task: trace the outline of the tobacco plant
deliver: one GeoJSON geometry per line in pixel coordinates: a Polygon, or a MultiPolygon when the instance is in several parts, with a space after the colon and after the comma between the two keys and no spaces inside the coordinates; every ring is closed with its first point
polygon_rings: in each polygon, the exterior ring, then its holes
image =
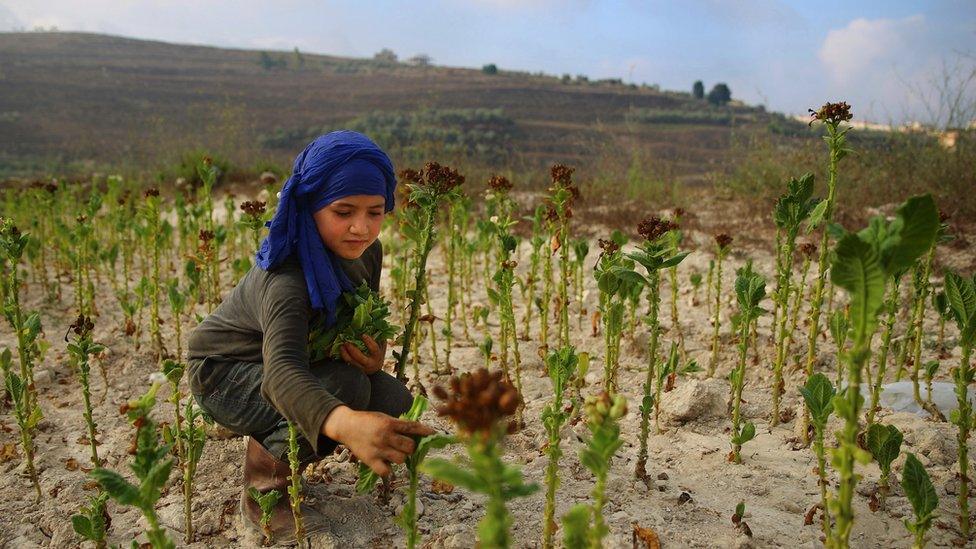
{"type": "Polygon", "coordinates": [[[117,503],[138,508],[148,522],[149,529],[146,533],[148,540],[154,549],[174,549],[175,545],[160,525],[155,506],[161,494],[161,490],[169,478],[174,460],[169,457],[170,447],[160,442],[156,423],[150,416],[161,381],[156,379],[144,395],[123,405],[120,410],[136,428],[133,454],[134,458],[130,466],[138,481],[138,485],[131,483],[115,471],[99,467],[88,473],[117,503]]]}
{"type": "Polygon", "coordinates": [[[968,441],[973,424],[973,407],[968,395],[968,389],[976,376],[971,364],[972,351],[976,340],[976,276],[966,278],[952,272],[947,272],[945,276],[945,291],[950,310],[959,330],[959,343],[962,349],[962,356],[959,366],[952,369],[958,406],[951,414],[950,419],[958,428],[957,438],[960,486],[958,494],[960,530],[964,539],[969,540],[970,525],[968,496],[970,479],[969,474],[968,441]]]}
{"type": "Polygon", "coordinates": [[[808,219],[818,202],[813,196],[814,184],[813,174],[806,174],[798,180],[794,178],[787,183],[787,192],[779,198],[774,209],[773,218],[778,230],[782,235],[782,243],[777,249],[777,286],[773,295],[775,307],[773,329],[776,343],[775,360],[773,366],[772,411],[770,420],[771,426],[777,426],[780,420],[780,400],[784,389],[783,376],[783,368],[787,359],[788,322],[789,300],[792,289],[794,258],[797,237],[802,223],[808,219]]]}
{"type": "Polygon", "coordinates": [[[414,243],[413,253],[414,283],[413,288],[407,292],[410,299],[409,315],[403,333],[401,350],[393,352],[396,362],[396,377],[404,382],[406,378],[404,370],[414,332],[419,316],[419,310],[426,288],[426,261],[435,242],[435,220],[438,209],[443,205],[450,207],[451,202],[460,196],[460,186],[465,178],[454,169],[429,161],[422,171],[406,170],[399,175],[405,181],[409,192],[409,201],[404,212],[412,213],[412,222],[407,230],[407,235],[414,243]]]}
{"type": "Polygon", "coordinates": [[[567,540],[566,547],[582,547],[599,548],[603,546],[603,539],[609,531],[603,516],[603,510],[606,500],[606,481],[609,473],[612,457],[622,444],[619,421],[627,412],[627,401],[621,394],[614,395],[604,392],[586,397],[584,405],[586,423],[591,435],[580,452],[580,462],[595,475],[595,483],[591,495],[592,505],[578,504],[562,518],[567,540]],[[578,545],[576,540],[586,540],[586,545],[578,545]],[[586,513],[578,509],[586,509],[586,513]]]}
{"type": "Polygon", "coordinates": [[[163,233],[160,227],[159,192],[157,188],[151,187],[145,191],[144,196],[145,200],[140,212],[145,224],[145,232],[151,256],[151,274],[149,279],[150,307],[150,342],[157,355],[160,359],[165,355],[160,328],[160,317],[159,308],[161,284],[160,275],[160,257],[163,240],[163,233]]]}
{"type": "Polygon", "coordinates": [[[547,549],[553,547],[553,539],[556,527],[555,518],[555,492],[559,485],[559,461],[562,455],[560,430],[571,415],[563,406],[563,393],[576,372],[580,361],[573,346],[551,351],[546,358],[547,371],[552,384],[553,400],[544,407],[541,418],[548,437],[545,449],[548,461],[545,472],[546,488],[546,500],[543,517],[543,525],[542,546],[547,549]]]}
{"type": "Polygon", "coordinates": [[[548,198],[549,208],[548,216],[551,222],[552,231],[551,236],[551,249],[553,253],[558,251],[560,271],[558,289],[559,308],[558,331],[557,341],[560,347],[569,345],[569,287],[571,274],[573,269],[569,255],[569,249],[571,238],[569,227],[569,221],[573,214],[573,205],[580,195],[579,189],[572,181],[573,169],[560,164],[552,165],[550,172],[552,185],[549,189],[550,194],[548,198]]]}
{"type": "Polygon", "coordinates": [[[90,318],[86,316],[81,315],[71,324],[70,330],[76,334],[72,341],[66,347],[78,373],[82,390],[84,410],[83,417],[86,423],[91,453],[91,460],[94,467],[101,466],[97,451],[97,442],[95,436],[97,431],[97,427],[92,414],[91,396],[89,375],[90,371],[90,357],[103,351],[105,347],[93,341],[92,332],[94,325],[90,318]]]}
{"type": "Polygon", "coordinates": [[[72,527],[75,532],[85,540],[92,541],[97,549],[103,549],[107,548],[106,535],[110,519],[106,507],[109,496],[107,492],[100,490],[97,495],[88,495],[88,505],[82,507],[79,513],[71,516],[72,527]]]}
{"type": "Polygon", "coordinates": [[[573,239],[574,261],[574,272],[573,277],[575,289],[575,298],[579,306],[577,319],[578,329],[582,329],[582,323],[585,313],[584,298],[583,274],[585,267],[585,261],[589,251],[589,241],[585,238],[573,239]]]}
{"type": "MultiPolygon", "coordinates": [[[[812,294],[811,304],[808,316],[808,332],[805,368],[807,377],[812,376],[817,349],[817,337],[820,332],[820,317],[823,303],[824,291],[827,280],[826,271],[828,267],[829,235],[826,227],[832,223],[836,199],[836,186],[838,175],[838,164],[850,151],[846,145],[847,141],[846,137],[849,127],[842,127],[842,123],[850,121],[852,117],[849,105],[845,102],[824,104],[816,113],[811,108],[812,118],[810,125],[818,121],[824,124],[827,134],[824,138],[827,144],[829,153],[827,186],[828,190],[827,198],[810,214],[809,231],[824,225],[819,246],[818,271],[812,294]]],[[[810,422],[805,409],[801,421],[801,430],[804,442],[808,442],[807,426],[810,422]]]]}
{"type": "Polygon", "coordinates": [[[904,523],[909,532],[914,535],[913,549],[922,549],[925,545],[925,535],[932,524],[938,504],[938,497],[928,474],[914,454],[908,452],[903,472],[901,484],[912,507],[915,515],[914,520],[905,519],[904,523]]]}
{"type": "Polygon", "coordinates": [[[718,358],[719,334],[721,325],[722,275],[722,263],[730,250],[730,247],[733,240],[731,236],[725,233],[721,233],[715,236],[716,247],[715,252],[714,293],[713,328],[713,333],[711,347],[711,355],[709,363],[708,373],[709,377],[713,377],[717,366],[718,358]]]}
{"type": "Polygon", "coordinates": [[[505,418],[513,415],[520,405],[521,397],[515,387],[503,379],[500,371],[491,372],[480,368],[473,373],[451,378],[449,391],[440,386],[434,387],[434,394],[445,403],[437,409],[438,415],[450,418],[458,427],[458,438],[466,447],[469,461],[466,466],[442,459],[428,459],[420,465],[420,470],[436,478],[487,496],[486,513],[478,527],[478,542],[481,547],[504,548],[510,545],[509,530],[512,520],[506,509],[506,502],[538,491],[538,484],[524,484],[521,472],[517,467],[505,464],[501,458],[504,437],[507,431],[515,426],[505,418]]]}
{"type": "MultiPolygon", "coordinates": [[[[685,343],[684,336],[679,319],[678,301],[679,287],[677,273],[677,265],[673,265],[668,268],[669,277],[671,329],[676,332],[682,356],[685,354],[685,343]]],[[[668,233],[668,242],[672,253],[677,255],[683,236],[680,230],[680,219],[684,212],[682,208],[676,208],[671,219],[672,228],[668,233]]],[[[671,338],[675,337],[672,333],[671,338]]]]}
{"type": "Polygon", "coordinates": [[[512,185],[505,177],[493,176],[489,182],[491,211],[495,212],[487,223],[493,235],[495,253],[496,269],[492,277],[493,287],[486,288],[489,299],[498,309],[499,325],[500,360],[506,379],[514,379],[517,388],[521,393],[521,363],[513,301],[513,289],[515,281],[514,269],[518,263],[510,258],[517,249],[518,242],[515,236],[511,234],[511,229],[518,222],[510,217],[515,205],[509,195],[512,185]],[[510,347],[514,356],[514,378],[512,377],[509,362],[509,351],[510,347]]]}
{"type": "Polygon", "coordinates": [[[912,341],[912,358],[913,370],[912,374],[913,392],[916,401],[934,417],[945,420],[938,408],[921,398],[919,386],[919,373],[922,365],[921,356],[922,341],[924,334],[922,323],[924,318],[926,305],[931,291],[930,276],[937,246],[952,239],[948,232],[948,227],[945,223],[947,216],[939,211],[939,225],[935,239],[923,257],[916,261],[913,280],[915,301],[913,305],[913,317],[914,337],[912,341]]]}
{"type": "MultiPolygon", "coordinates": [[[[644,283],[648,288],[649,313],[647,322],[650,330],[649,338],[648,363],[642,394],[640,409],[641,414],[640,427],[640,449],[634,475],[642,479],[646,479],[647,441],[651,408],[658,406],[652,391],[658,365],[658,344],[660,329],[658,318],[660,305],[660,271],[678,264],[687,256],[688,252],[675,252],[668,243],[667,234],[673,227],[672,222],[656,217],[652,217],[642,221],[638,227],[638,232],[643,240],[638,246],[638,250],[626,256],[641,265],[648,272],[644,283]]],[[[632,273],[641,279],[637,273],[632,273]]]]}
{"type": "MultiPolygon", "coordinates": [[[[408,549],[413,549],[419,545],[421,540],[417,524],[417,494],[419,487],[419,477],[421,466],[429,452],[433,450],[443,448],[456,442],[455,437],[436,433],[434,434],[415,438],[416,445],[414,451],[407,458],[405,462],[409,481],[406,497],[401,513],[397,518],[397,522],[406,532],[406,545],[408,549]]],[[[426,409],[428,404],[427,399],[420,395],[416,395],[410,410],[400,418],[410,421],[417,421],[426,409]]]]}
{"type": "Polygon", "coordinates": [[[620,339],[624,328],[623,323],[624,301],[630,293],[629,287],[644,283],[643,278],[633,272],[634,261],[624,256],[616,242],[600,239],[599,244],[603,250],[594,268],[594,273],[600,293],[600,303],[599,308],[603,324],[603,332],[605,349],[604,382],[604,390],[616,391],[619,362],[620,339]]]}
{"type": "Polygon", "coordinates": [[[273,535],[273,531],[270,527],[270,523],[273,516],[273,510],[282,495],[276,490],[272,490],[262,495],[254,486],[248,486],[248,494],[258,505],[261,510],[262,514],[259,521],[264,536],[263,545],[270,545],[274,542],[273,535]]]}
{"type": "Polygon", "coordinates": [[[735,282],[735,290],[739,308],[739,354],[737,366],[730,374],[730,378],[732,394],[732,426],[731,445],[732,449],[729,455],[729,461],[736,463],[741,463],[741,446],[754,438],[756,433],[755,426],[751,421],[747,421],[743,424],[741,420],[741,398],[745,375],[746,360],[750,339],[751,327],[765,311],[758,305],[766,296],[765,281],[761,275],[747,270],[738,276],[735,282]]]}
{"type": "Polygon", "coordinates": [[[881,473],[879,481],[878,500],[880,508],[884,508],[887,496],[890,490],[889,480],[892,462],[898,457],[903,439],[902,433],[893,425],[871,424],[866,431],[866,445],[872,456],[879,467],[881,473]]]}
{"type": "Polygon", "coordinates": [[[38,400],[34,382],[34,362],[42,357],[44,343],[39,339],[42,329],[39,313],[24,311],[20,301],[20,287],[19,266],[29,239],[28,235],[20,232],[12,222],[0,216],[0,251],[9,271],[5,281],[6,294],[3,306],[3,313],[17,337],[17,347],[20,369],[19,375],[13,371],[10,351],[6,347],[0,355],[0,366],[3,370],[5,391],[13,403],[14,416],[20,430],[21,445],[25,458],[25,467],[36,493],[36,501],[40,501],[41,493],[34,461],[34,434],[43,416],[38,400]]]}
{"type": "Polygon", "coordinates": [[[803,398],[814,429],[813,449],[817,459],[817,471],[821,500],[820,504],[824,517],[822,526],[825,536],[829,536],[831,523],[827,492],[828,482],[826,468],[826,453],[824,444],[826,424],[834,410],[834,400],[837,392],[823,373],[817,373],[808,378],[804,386],[798,387],[803,398]]]}
{"type": "Polygon", "coordinates": [[[182,413],[183,397],[180,387],[185,369],[184,364],[168,359],[163,362],[163,374],[170,384],[171,388],[169,402],[174,405],[175,422],[165,427],[162,432],[164,440],[167,444],[175,448],[181,470],[184,501],[184,512],[185,542],[192,543],[194,530],[191,513],[193,480],[206,438],[205,428],[196,421],[203,415],[192,397],[187,398],[182,413]]]}
{"type": "Polygon", "coordinates": [[[544,221],[546,210],[545,206],[539,205],[535,210],[530,220],[532,224],[532,235],[529,241],[531,249],[528,269],[524,280],[521,284],[522,295],[525,306],[525,311],[523,317],[523,339],[528,339],[530,335],[530,328],[536,297],[538,283],[540,264],[546,239],[542,235],[544,228],[544,221]]]}
{"type": "Polygon", "coordinates": [[[909,266],[928,250],[935,238],[939,223],[937,210],[930,194],[911,198],[898,209],[896,218],[889,222],[879,216],[872,219],[868,227],[857,233],[847,233],[838,242],[831,267],[831,277],[834,284],[848,292],[851,323],[850,349],[841,356],[847,369],[846,388],[835,398],[834,407],[845,422],[844,428],[837,434],[838,446],[833,452],[831,461],[840,478],[836,496],[828,499],[828,506],[836,522],[828,539],[828,547],[847,547],[854,519],[852,501],[858,477],[854,473],[855,462],[867,463],[871,456],[858,445],[859,412],[863,402],[859,389],[863,370],[871,355],[870,341],[877,328],[879,314],[883,304],[886,285],[894,275],[909,266]]]}

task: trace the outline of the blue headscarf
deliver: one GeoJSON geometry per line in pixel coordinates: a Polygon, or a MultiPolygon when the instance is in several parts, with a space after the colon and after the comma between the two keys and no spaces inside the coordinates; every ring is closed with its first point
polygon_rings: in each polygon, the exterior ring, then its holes
{"type": "Polygon", "coordinates": [[[310,143],[295,160],[292,174],[280,191],[280,199],[273,219],[267,224],[269,232],[256,255],[257,264],[263,269],[268,270],[280,264],[292,254],[297,254],[305,278],[312,309],[325,311],[327,325],[331,326],[336,320],[336,304],[342,292],[355,289],[341,268],[334,253],[325,246],[318,232],[313,216],[316,211],[342,197],[353,195],[385,195],[385,212],[393,210],[396,179],[391,159],[372,141],[358,132],[343,130],[320,136],[310,143]]]}

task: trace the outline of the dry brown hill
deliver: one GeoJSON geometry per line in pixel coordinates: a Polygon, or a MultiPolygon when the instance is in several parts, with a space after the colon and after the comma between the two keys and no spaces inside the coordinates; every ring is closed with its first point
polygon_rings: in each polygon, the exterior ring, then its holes
{"type": "Polygon", "coordinates": [[[414,66],[302,53],[242,50],[174,44],[95,34],[91,33],[0,33],[0,176],[33,166],[77,163],[151,165],[170,160],[188,148],[208,148],[244,163],[267,159],[286,163],[305,142],[319,132],[342,127],[363,128],[405,161],[409,155],[421,156],[444,146],[462,157],[511,166],[542,165],[556,160],[582,164],[608,155],[665,159],[672,164],[673,174],[696,179],[723,161],[732,127],[765,125],[769,117],[760,110],[743,106],[715,108],[684,93],[662,92],[652,87],[501,71],[493,75],[477,69],[414,66]]]}

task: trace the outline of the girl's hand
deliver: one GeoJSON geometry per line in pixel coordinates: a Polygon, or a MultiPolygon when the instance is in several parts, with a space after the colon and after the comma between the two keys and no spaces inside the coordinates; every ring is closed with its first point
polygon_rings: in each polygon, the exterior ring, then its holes
{"type": "Polygon", "coordinates": [[[369,354],[365,354],[354,345],[348,342],[343,344],[340,349],[340,356],[346,362],[352,365],[361,368],[368,376],[382,369],[385,360],[386,346],[386,342],[378,343],[371,337],[365,333],[361,337],[367,347],[369,354]]]}
{"type": "Polygon", "coordinates": [[[356,411],[346,406],[338,406],[326,418],[321,430],[325,436],[343,444],[361,461],[383,478],[391,473],[390,463],[404,463],[406,459],[414,450],[416,446],[411,436],[425,436],[436,432],[431,428],[419,422],[400,420],[379,412],[363,411],[356,411]]]}

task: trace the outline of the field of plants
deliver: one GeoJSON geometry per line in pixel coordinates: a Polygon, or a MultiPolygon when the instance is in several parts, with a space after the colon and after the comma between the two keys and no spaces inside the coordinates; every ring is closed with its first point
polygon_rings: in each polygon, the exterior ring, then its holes
{"type": "MultiPolygon", "coordinates": [[[[907,547],[972,545],[971,480],[976,281],[967,225],[946,217],[930,194],[917,195],[900,204],[875,204],[867,224],[843,227],[834,216],[845,195],[850,106],[830,102],[812,114],[811,124],[823,132],[826,182],[800,173],[783,182],[779,198],[757,222],[733,224],[747,209],[703,196],[694,209],[660,209],[649,203],[643,220],[633,226],[597,224],[582,205],[588,189],[569,166],[553,165],[547,193],[530,195],[502,175],[478,182],[435,162],[399,173],[400,202],[381,233],[385,256],[381,295],[362,288],[343,299],[347,321],[309,334],[311,356],[328,357],[363,333],[392,340],[387,364],[417,395],[407,416],[437,427],[390,479],[379,479],[345,449],[298,472],[296,444],[288,493],[249,494],[266,510],[281,498],[313,506],[332,520],[332,535],[308,540],[313,547],[907,547]]],[[[281,182],[268,173],[245,199],[215,188],[219,168],[206,159],[197,166],[199,182],[183,179],[156,187],[112,176],[71,183],[56,179],[4,190],[0,204],[0,297],[4,316],[0,352],[4,385],[0,422],[0,545],[15,547],[252,547],[276,543],[246,530],[238,514],[244,441],[215,425],[197,406],[184,379],[187,334],[251,267],[281,182]]],[[[300,513],[295,530],[305,538],[300,513]]]]}

